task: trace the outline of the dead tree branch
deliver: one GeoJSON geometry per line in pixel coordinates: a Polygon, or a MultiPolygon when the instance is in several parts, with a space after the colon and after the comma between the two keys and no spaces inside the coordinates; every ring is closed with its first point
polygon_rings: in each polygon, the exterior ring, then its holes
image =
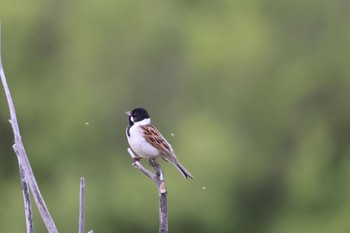
{"type": "Polygon", "coordinates": [[[26,179],[25,178],[24,170],[23,169],[21,164],[19,164],[20,175],[22,187],[22,191],[24,200],[25,213],[26,221],[26,225],[27,233],[34,233],[33,219],[32,216],[32,208],[30,194],[29,187],[26,179]]]}
{"type": "Polygon", "coordinates": [[[79,201],[80,199],[79,214],[79,233],[84,233],[85,231],[84,214],[84,202],[85,184],[84,177],[81,177],[80,182],[80,196],[79,201]]]}
{"type": "MultiPolygon", "coordinates": [[[[156,185],[157,185],[159,201],[159,220],[160,218],[159,231],[161,233],[168,233],[168,218],[167,197],[167,192],[165,184],[164,175],[164,174],[158,163],[154,159],[150,159],[149,162],[150,166],[155,170],[155,174],[146,169],[139,161],[135,160],[134,161],[132,165],[139,170],[148,177],[153,180],[156,185]]],[[[136,157],[133,152],[130,148],[128,148],[128,152],[133,159],[137,158],[136,157]]]]}
{"type": "Polygon", "coordinates": [[[58,233],[58,231],[41,194],[35,178],[30,164],[22,141],[19,129],[16,113],[14,105],[7,82],[2,63],[1,52],[1,27],[0,30],[0,73],[1,79],[7,100],[9,108],[10,114],[10,122],[13,130],[14,136],[14,143],[13,148],[17,156],[18,161],[20,169],[24,199],[25,202],[26,216],[28,211],[28,216],[26,220],[27,228],[27,232],[32,232],[28,230],[31,228],[30,223],[31,220],[29,219],[31,211],[27,210],[28,205],[30,208],[30,203],[27,203],[29,194],[24,190],[29,187],[32,193],[34,199],[38,208],[40,214],[49,233],[58,233]]]}

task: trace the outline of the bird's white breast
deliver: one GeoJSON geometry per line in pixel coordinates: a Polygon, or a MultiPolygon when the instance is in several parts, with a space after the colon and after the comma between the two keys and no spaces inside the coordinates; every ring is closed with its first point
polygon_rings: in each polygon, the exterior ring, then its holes
{"type": "Polygon", "coordinates": [[[147,159],[156,157],[160,155],[160,151],[147,142],[143,135],[142,129],[138,125],[134,124],[130,129],[130,136],[128,136],[128,140],[129,144],[134,152],[136,152],[140,157],[147,158],[147,159]]]}

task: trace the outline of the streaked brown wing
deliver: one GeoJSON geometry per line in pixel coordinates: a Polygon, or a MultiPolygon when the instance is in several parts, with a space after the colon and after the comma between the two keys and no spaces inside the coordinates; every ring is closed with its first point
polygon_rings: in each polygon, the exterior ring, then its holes
{"type": "Polygon", "coordinates": [[[148,142],[156,148],[161,151],[161,153],[170,157],[174,157],[176,158],[170,145],[156,128],[152,125],[144,125],[140,127],[143,129],[145,140],[148,142]]]}

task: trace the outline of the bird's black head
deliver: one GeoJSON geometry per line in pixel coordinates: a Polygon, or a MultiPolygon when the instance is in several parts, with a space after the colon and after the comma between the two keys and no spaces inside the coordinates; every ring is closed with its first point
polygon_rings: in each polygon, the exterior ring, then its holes
{"type": "Polygon", "coordinates": [[[134,122],[132,123],[137,122],[138,122],[150,117],[147,111],[143,108],[136,108],[129,112],[126,112],[126,113],[129,117],[129,121],[134,122]]]}

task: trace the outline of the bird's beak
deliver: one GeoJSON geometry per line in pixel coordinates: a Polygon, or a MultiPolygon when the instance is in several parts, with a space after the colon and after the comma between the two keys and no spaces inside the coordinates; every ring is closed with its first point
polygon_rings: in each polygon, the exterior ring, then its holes
{"type": "Polygon", "coordinates": [[[124,113],[128,116],[131,116],[131,112],[129,111],[128,111],[124,113]]]}

